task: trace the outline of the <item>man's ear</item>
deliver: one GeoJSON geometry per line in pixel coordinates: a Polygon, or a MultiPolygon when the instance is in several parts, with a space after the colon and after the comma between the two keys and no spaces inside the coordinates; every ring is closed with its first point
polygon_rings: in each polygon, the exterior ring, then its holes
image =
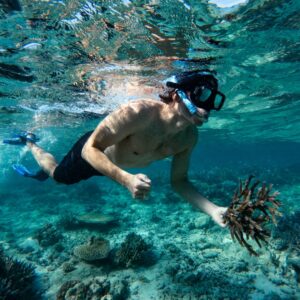
{"type": "Polygon", "coordinates": [[[178,95],[176,91],[175,90],[172,94],[172,100],[176,102],[180,102],[180,97],[178,95]]]}

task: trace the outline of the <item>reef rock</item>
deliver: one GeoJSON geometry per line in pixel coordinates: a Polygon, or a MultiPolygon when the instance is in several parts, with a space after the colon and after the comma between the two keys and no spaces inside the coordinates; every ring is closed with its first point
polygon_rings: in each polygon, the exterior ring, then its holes
{"type": "Polygon", "coordinates": [[[75,270],[76,268],[75,263],[71,261],[69,261],[62,264],[62,269],[64,273],[69,273],[75,270]]]}
{"type": "Polygon", "coordinates": [[[103,300],[114,299],[120,299],[124,300],[129,299],[129,287],[127,281],[123,280],[110,280],[106,277],[102,276],[99,276],[87,281],[83,281],[75,280],[65,282],[61,287],[57,293],[56,300],[94,300],[99,299],[103,300]]]}
{"type": "Polygon", "coordinates": [[[65,296],[68,290],[77,284],[81,282],[78,280],[71,280],[69,281],[65,281],[67,282],[63,283],[56,295],[56,300],[65,300],[65,296]]]}
{"type": "Polygon", "coordinates": [[[41,246],[45,247],[54,245],[55,244],[62,239],[62,235],[58,229],[52,224],[47,224],[37,231],[33,237],[34,239],[38,239],[37,240],[41,246]]]}
{"type": "Polygon", "coordinates": [[[91,238],[87,244],[81,245],[74,248],[74,255],[79,258],[86,261],[94,261],[103,259],[107,257],[110,251],[110,246],[109,241],[102,238],[91,237],[91,238]]]}

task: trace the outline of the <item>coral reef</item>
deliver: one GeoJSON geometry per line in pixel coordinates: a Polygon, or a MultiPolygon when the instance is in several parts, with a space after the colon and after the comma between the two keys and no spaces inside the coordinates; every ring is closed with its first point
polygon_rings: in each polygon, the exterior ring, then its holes
{"type": "MultiPolygon", "coordinates": [[[[165,245],[165,249],[169,254],[171,258],[166,265],[165,272],[169,275],[171,282],[162,286],[161,289],[162,299],[247,299],[251,289],[251,285],[247,284],[251,282],[253,278],[246,276],[248,275],[232,273],[228,276],[228,270],[223,272],[218,265],[214,263],[210,260],[210,263],[206,263],[198,257],[193,257],[187,252],[171,243],[165,245]],[[222,289],[222,296],[221,298],[218,289],[222,289]],[[245,283],[240,285],[239,282],[245,283]]],[[[225,268],[226,264],[222,264],[225,268]]]]}
{"type": "MultiPolygon", "coordinates": [[[[115,254],[114,261],[117,265],[128,267],[145,264],[147,260],[147,256],[151,257],[149,251],[151,247],[145,242],[141,236],[134,233],[129,233],[126,237],[124,241],[116,252],[115,254]]],[[[153,260],[149,259],[148,263],[153,260]]]]}
{"type": "Polygon", "coordinates": [[[117,280],[109,279],[106,277],[102,277],[98,276],[86,282],[75,280],[65,282],[60,288],[56,296],[56,300],[73,300],[71,299],[84,300],[105,299],[124,300],[129,299],[129,289],[127,281],[123,280],[117,280]]]}
{"type": "MultiPolygon", "coordinates": [[[[4,228],[0,233],[2,245],[12,253],[17,253],[36,266],[38,271],[37,284],[43,283],[42,297],[37,299],[50,300],[57,299],[62,300],[89,299],[93,300],[126,299],[126,284],[121,283],[125,279],[131,289],[129,299],[298,299],[300,274],[299,247],[300,214],[296,204],[300,190],[298,183],[294,186],[276,186],[281,192],[281,198],[285,200],[284,216],[278,219],[278,227],[272,226],[272,239],[269,243],[268,251],[259,250],[257,245],[252,240],[248,241],[260,255],[259,261],[250,256],[237,242],[233,243],[228,230],[222,230],[214,224],[210,217],[190,208],[188,204],[183,201],[172,199],[161,201],[164,196],[172,197],[168,183],[164,183],[153,192],[151,205],[136,203],[128,204],[129,196],[118,186],[113,189],[108,185],[101,185],[104,204],[83,202],[77,186],[70,187],[70,194],[65,193],[65,187],[59,185],[43,206],[43,214],[33,212],[38,202],[20,201],[19,212],[15,214],[14,193],[0,210],[0,223],[4,228]],[[88,243],[87,239],[92,235],[108,239],[111,249],[106,259],[87,261],[74,256],[74,250],[77,246],[88,243]],[[119,223],[117,228],[105,225],[91,228],[79,222],[76,218],[86,213],[95,211],[106,212],[113,211],[110,199],[114,199],[114,208],[121,213],[118,217],[119,223]],[[31,232],[41,228],[49,222],[63,234],[63,238],[52,246],[42,247],[31,232]],[[66,203],[58,202],[56,208],[53,204],[56,198],[66,196],[66,203]],[[151,245],[151,249],[140,253],[138,249],[147,249],[141,240],[151,245]],[[64,213],[65,226],[54,222],[64,217],[60,213],[64,213]],[[149,266],[151,255],[155,256],[155,265],[149,266]],[[126,236],[132,231],[138,235],[129,235],[125,243],[126,236]],[[77,213],[65,215],[71,209],[77,213]],[[127,246],[121,250],[123,241],[127,246]],[[66,227],[77,230],[69,231],[66,227]],[[110,231],[104,231],[107,226],[110,231]]],[[[225,197],[230,201],[236,185],[233,179],[238,177],[238,173],[247,173],[243,170],[232,169],[233,175],[226,181],[227,173],[217,178],[214,184],[212,173],[210,184],[206,182],[205,173],[194,183],[202,185],[205,196],[210,193],[216,195],[218,204],[223,206],[225,197]],[[219,184],[223,185],[220,193],[215,192],[219,184]]],[[[7,293],[9,289],[5,280],[0,280],[0,292],[7,293]]],[[[33,300],[31,296],[17,299],[33,300]]],[[[272,180],[263,173],[258,175],[272,180]]],[[[36,185],[36,189],[41,189],[42,185],[36,185]]],[[[32,197],[31,188],[28,197],[32,197]]]]}
{"type": "Polygon", "coordinates": [[[68,290],[77,284],[81,282],[78,280],[69,280],[71,281],[66,281],[66,282],[62,284],[59,290],[56,295],[56,300],[65,300],[65,296],[68,290]]]}
{"type": "MultiPolygon", "coordinates": [[[[288,216],[283,216],[279,221],[277,227],[273,229],[272,237],[280,242],[281,247],[276,249],[281,250],[285,250],[289,248],[291,248],[288,250],[295,250],[299,252],[300,252],[300,234],[299,236],[300,228],[300,210],[295,212],[288,216]]],[[[278,243],[277,246],[279,246],[278,243]]]]}
{"type": "Polygon", "coordinates": [[[76,268],[75,262],[73,261],[69,261],[62,264],[62,269],[64,273],[69,273],[75,270],[76,268]]]}
{"type": "Polygon", "coordinates": [[[70,213],[66,214],[63,214],[60,218],[57,223],[57,226],[66,230],[74,230],[79,228],[79,224],[78,221],[74,215],[70,213]]]}
{"type": "Polygon", "coordinates": [[[90,261],[89,262],[98,260],[103,259],[107,257],[110,251],[110,246],[109,241],[99,237],[91,237],[88,242],[87,244],[81,245],[74,248],[74,255],[79,258],[86,261],[90,261]]]}
{"type": "Polygon", "coordinates": [[[33,238],[38,240],[39,244],[44,247],[52,246],[53,245],[60,241],[62,239],[62,235],[59,231],[54,225],[49,223],[45,225],[41,228],[34,234],[33,238]]]}
{"type": "Polygon", "coordinates": [[[275,216],[282,214],[278,212],[278,208],[281,204],[276,198],[279,193],[275,192],[270,195],[272,184],[267,187],[264,182],[255,194],[255,191],[260,182],[256,181],[250,188],[251,179],[255,176],[250,176],[243,185],[241,181],[238,188],[235,192],[231,203],[224,216],[224,218],[229,227],[232,239],[237,241],[248,250],[251,255],[257,256],[258,254],[249,243],[245,240],[250,238],[256,241],[259,247],[263,247],[261,242],[267,243],[267,238],[271,236],[266,227],[270,220],[277,224],[275,216]]]}
{"type": "Polygon", "coordinates": [[[38,291],[34,286],[34,282],[36,277],[33,265],[26,263],[18,260],[6,255],[1,247],[0,249],[0,299],[6,300],[27,299],[38,299],[38,291]]]}
{"type": "Polygon", "coordinates": [[[295,274],[296,280],[299,284],[300,280],[300,234],[299,236],[300,228],[300,212],[299,210],[289,215],[283,216],[280,220],[277,227],[273,230],[272,235],[273,240],[272,245],[275,249],[281,251],[285,250],[288,254],[285,261],[286,265],[294,270],[295,274]]]}

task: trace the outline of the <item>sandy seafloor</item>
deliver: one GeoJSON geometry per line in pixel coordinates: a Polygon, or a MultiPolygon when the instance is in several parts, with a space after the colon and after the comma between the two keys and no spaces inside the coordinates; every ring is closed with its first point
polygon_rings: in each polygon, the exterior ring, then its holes
{"type": "MultiPolygon", "coordinates": [[[[124,189],[106,178],[94,178],[76,185],[70,186],[59,185],[50,181],[39,183],[17,176],[11,170],[4,181],[6,193],[1,195],[1,231],[0,235],[1,243],[8,253],[20,259],[30,262],[35,265],[38,276],[37,286],[44,292],[40,299],[55,299],[60,286],[65,282],[71,280],[78,280],[88,284],[95,276],[100,280],[125,281],[129,289],[129,296],[117,299],[289,299],[299,299],[299,227],[300,222],[296,199],[300,199],[300,190],[297,177],[298,168],[291,167],[277,168],[258,168],[243,166],[237,166],[233,169],[226,167],[191,173],[191,179],[204,194],[219,205],[225,205],[224,200],[229,201],[236,184],[233,179],[255,170],[258,176],[272,181],[281,193],[279,198],[283,201],[282,210],[284,214],[267,247],[262,249],[253,246],[260,253],[259,257],[250,256],[239,244],[233,242],[227,229],[220,228],[212,222],[208,216],[194,209],[173,193],[168,182],[168,163],[162,163],[160,170],[156,167],[148,172],[154,183],[150,198],[144,202],[134,201],[124,189]],[[86,263],[75,257],[73,253],[74,247],[84,243],[92,236],[101,236],[110,241],[111,249],[117,249],[128,234],[133,232],[139,234],[151,247],[151,257],[139,265],[128,267],[111,267],[109,262],[86,263]],[[70,214],[79,215],[88,212],[94,212],[113,215],[118,221],[111,226],[85,227],[68,230],[62,227],[60,221],[63,215],[70,214]],[[39,229],[50,223],[62,234],[58,242],[50,246],[41,246],[34,237],[39,229]],[[64,271],[64,265],[70,262],[76,268],[69,272],[64,271]]],[[[67,299],[82,299],[75,296],[67,299]]]]}

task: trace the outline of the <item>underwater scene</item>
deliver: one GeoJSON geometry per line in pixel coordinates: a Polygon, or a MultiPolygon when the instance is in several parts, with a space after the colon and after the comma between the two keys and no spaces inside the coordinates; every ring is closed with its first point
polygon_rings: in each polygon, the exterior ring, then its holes
{"type": "Polygon", "coordinates": [[[153,0],[0,0],[0,221],[0,300],[100,300],[255,299],[300,299],[300,87],[300,2],[295,0],[153,0]],[[208,122],[197,128],[199,138],[191,155],[188,172],[190,181],[198,192],[217,206],[228,208],[224,216],[226,227],[220,226],[207,214],[190,204],[171,187],[172,155],[142,168],[125,168],[131,174],[146,174],[151,180],[151,190],[147,199],[134,199],[128,189],[107,176],[96,176],[71,185],[61,184],[46,176],[35,180],[31,177],[40,169],[30,150],[26,132],[34,132],[33,141],[60,162],[79,138],[94,129],[111,113],[125,103],[148,99],[160,101],[159,94],[170,76],[187,71],[212,70],[218,80],[219,90],[227,96],[221,111],[211,111],[208,122]]]}

